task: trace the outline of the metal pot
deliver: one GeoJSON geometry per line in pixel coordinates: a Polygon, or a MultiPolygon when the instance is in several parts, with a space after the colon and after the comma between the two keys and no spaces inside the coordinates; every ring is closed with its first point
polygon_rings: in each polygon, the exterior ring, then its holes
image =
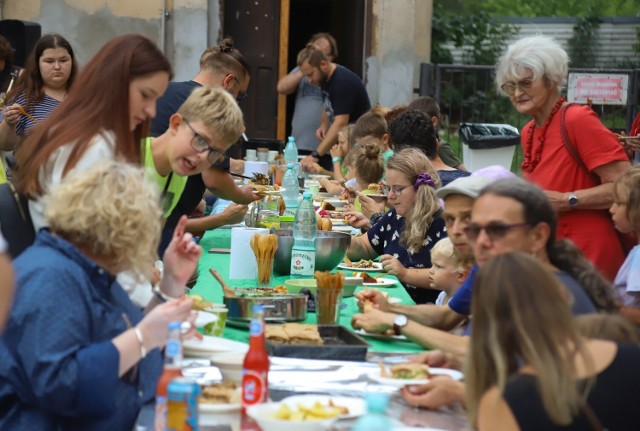
{"type": "Polygon", "coordinates": [[[307,309],[307,296],[303,294],[287,294],[278,296],[260,297],[224,297],[224,303],[228,309],[228,320],[243,321],[250,321],[252,318],[252,306],[258,304],[264,306],[264,315],[266,323],[273,322],[283,322],[302,321],[306,319],[307,309]]]}

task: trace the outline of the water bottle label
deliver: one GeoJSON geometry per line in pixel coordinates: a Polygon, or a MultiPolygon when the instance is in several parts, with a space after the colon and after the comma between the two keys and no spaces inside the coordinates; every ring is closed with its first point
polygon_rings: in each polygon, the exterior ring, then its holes
{"type": "Polygon", "coordinates": [[[292,249],[291,274],[294,275],[313,276],[315,269],[315,251],[309,250],[302,250],[292,249]]]}
{"type": "Polygon", "coordinates": [[[180,354],[180,350],[181,346],[180,340],[174,339],[168,339],[166,345],[165,354],[170,357],[174,357],[180,354]]]}

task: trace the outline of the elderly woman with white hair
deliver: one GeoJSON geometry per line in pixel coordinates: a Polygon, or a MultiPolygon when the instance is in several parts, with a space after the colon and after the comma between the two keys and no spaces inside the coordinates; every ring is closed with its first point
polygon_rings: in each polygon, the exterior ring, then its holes
{"type": "Polygon", "coordinates": [[[509,46],[498,62],[496,72],[496,83],[500,92],[509,97],[516,111],[534,117],[522,130],[521,137],[524,156],[522,167],[524,177],[542,188],[559,214],[557,237],[571,239],[608,279],[613,279],[624,259],[623,251],[607,210],[613,202],[613,183],[631,164],[614,134],[605,127],[595,113],[587,106],[577,106],[570,104],[561,95],[561,89],[565,85],[568,69],[568,54],[553,38],[539,35],[520,39],[509,46]]]}
{"type": "MultiPolygon", "coordinates": [[[[142,404],[153,401],[162,366],[160,350],[168,339],[168,323],[176,321],[192,321],[192,300],[182,297],[148,308],[144,317],[115,279],[115,274],[131,269],[145,277],[150,276],[161,228],[160,193],[147,179],[143,169],[126,164],[107,161],[86,171],[71,173],[45,197],[46,203],[45,217],[50,228],[39,231],[35,242],[14,261],[18,287],[6,329],[0,341],[0,429],[77,430],[131,430],[142,404]]],[[[184,292],[184,285],[197,264],[202,249],[184,232],[185,216],[165,254],[165,272],[160,287],[167,293],[184,292]]]]}

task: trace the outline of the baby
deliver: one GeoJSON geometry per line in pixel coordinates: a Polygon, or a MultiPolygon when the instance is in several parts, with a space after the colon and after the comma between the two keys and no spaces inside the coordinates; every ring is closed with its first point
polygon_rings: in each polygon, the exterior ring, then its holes
{"type": "Polygon", "coordinates": [[[444,238],[436,243],[431,251],[431,258],[432,264],[429,277],[432,289],[442,290],[436,301],[436,305],[446,305],[468,276],[469,271],[469,267],[462,262],[456,254],[453,244],[449,238],[444,238]]]}

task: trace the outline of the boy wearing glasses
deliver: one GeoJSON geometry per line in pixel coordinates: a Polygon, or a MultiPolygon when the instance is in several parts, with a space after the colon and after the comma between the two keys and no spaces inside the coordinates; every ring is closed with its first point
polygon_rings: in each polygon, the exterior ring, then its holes
{"type": "Polygon", "coordinates": [[[234,98],[224,89],[203,87],[194,90],[178,110],[169,120],[169,128],[161,135],[156,138],[148,138],[143,141],[143,163],[149,170],[149,177],[159,185],[161,192],[163,216],[167,218],[175,207],[185,187],[189,176],[200,174],[210,166],[224,158],[224,152],[237,141],[244,130],[243,115],[234,98]]]}

